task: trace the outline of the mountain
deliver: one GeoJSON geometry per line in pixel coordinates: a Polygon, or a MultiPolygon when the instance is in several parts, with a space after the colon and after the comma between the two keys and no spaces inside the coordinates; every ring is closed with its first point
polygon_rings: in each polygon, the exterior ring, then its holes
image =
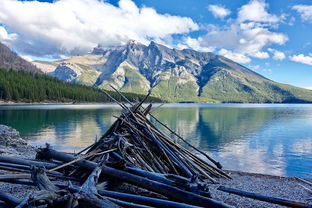
{"type": "Polygon", "coordinates": [[[12,69],[13,70],[21,70],[40,73],[42,72],[35,66],[22,58],[15,53],[13,52],[6,46],[0,42],[0,69],[4,69],[8,70],[12,69]]]}
{"type": "MultiPolygon", "coordinates": [[[[212,53],[200,52],[188,49],[179,50],[170,48],[152,41],[148,46],[132,40],[123,46],[111,47],[103,47],[99,46],[93,49],[91,53],[84,56],[74,56],[69,59],[46,64],[56,64],[54,71],[47,72],[51,75],[65,81],[82,83],[104,89],[111,89],[110,84],[124,92],[132,92],[145,94],[151,89],[152,95],[171,102],[183,101],[202,102],[254,102],[258,103],[269,102],[279,103],[286,102],[312,102],[312,91],[272,81],[249,69],[225,57],[216,55],[212,53]]],[[[35,63],[40,68],[45,68],[35,63]]]]}
{"type": "MultiPolygon", "coordinates": [[[[74,74],[78,73],[80,78],[88,80],[92,74],[96,74],[96,75],[93,81],[95,82],[99,74],[95,72],[93,68],[89,68],[83,65],[80,66],[72,63],[66,63],[62,62],[58,63],[53,63],[36,61],[34,64],[40,67],[41,71],[34,65],[21,58],[7,47],[0,43],[0,102],[4,101],[25,102],[110,102],[114,101],[107,95],[107,93],[117,101],[122,101],[123,99],[118,93],[110,91],[103,92],[103,90],[88,86],[79,84],[74,84],[69,82],[80,82],[74,74]],[[42,73],[43,72],[54,76],[58,76],[67,82],[55,78],[42,73]],[[62,73],[64,70],[70,76],[66,76],[66,73],[62,73]]],[[[133,93],[126,93],[127,98],[133,101],[142,100],[146,96],[133,93]]],[[[149,102],[162,102],[162,100],[151,96],[148,98],[149,102]]]]}

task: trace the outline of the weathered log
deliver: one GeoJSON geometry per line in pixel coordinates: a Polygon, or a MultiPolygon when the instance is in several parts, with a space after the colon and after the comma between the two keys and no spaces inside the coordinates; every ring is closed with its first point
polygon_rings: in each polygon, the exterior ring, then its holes
{"type": "Polygon", "coordinates": [[[44,169],[42,168],[38,168],[34,166],[33,165],[32,170],[31,178],[34,183],[39,189],[40,190],[56,191],[59,190],[49,179],[45,173],[44,169]]]}
{"type": "Polygon", "coordinates": [[[136,203],[141,204],[147,205],[149,206],[163,208],[161,207],[180,208],[199,208],[196,206],[191,205],[175,202],[167,200],[159,199],[148,197],[131,194],[116,192],[104,190],[99,190],[98,193],[105,196],[113,198],[121,199],[122,200],[136,203]]]}
{"type": "Polygon", "coordinates": [[[122,206],[120,207],[131,208],[152,208],[149,206],[143,205],[132,203],[134,202],[128,202],[120,200],[113,198],[107,197],[108,199],[116,204],[122,206]]]}
{"type": "Polygon", "coordinates": [[[306,184],[312,186],[312,182],[307,181],[307,180],[296,177],[295,177],[297,180],[306,184]]]}
{"type": "Polygon", "coordinates": [[[6,179],[0,179],[1,182],[11,183],[14,184],[27,185],[31,185],[31,186],[35,184],[31,181],[29,180],[14,179],[8,178],[6,179]]]}
{"type": "MultiPolygon", "coordinates": [[[[102,173],[107,176],[141,187],[163,195],[168,197],[176,201],[182,202],[199,206],[208,207],[230,207],[230,206],[218,201],[201,196],[190,192],[184,191],[172,186],[154,181],[119,170],[110,167],[104,166],[102,168],[102,173]]],[[[64,153],[53,150],[49,148],[45,148],[38,152],[46,157],[54,159],[65,162],[69,162],[76,159],[74,156],[64,153]]],[[[92,170],[97,167],[98,164],[90,161],[82,160],[76,163],[77,165],[87,169],[92,170]]]]}
{"type": "Polygon", "coordinates": [[[78,193],[75,193],[76,198],[78,198],[78,200],[79,204],[84,205],[84,204],[88,205],[89,208],[92,203],[92,207],[108,207],[115,208],[119,207],[114,203],[110,201],[105,197],[102,196],[97,193],[96,185],[99,177],[101,173],[101,168],[97,167],[96,166],[87,179],[80,188],[78,193]]]}
{"type": "Polygon", "coordinates": [[[301,202],[294,201],[278,198],[267,196],[260,194],[244,191],[241,190],[228,187],[221,186],[217,189],[224,192],[230,193],[241,196],[258,200],[280,205],[297,208],[312,208],[312,206],[301,202]]]}
{"type": "Polygon", "coordinates": [[[15,157],[5,156],[0,155],[0,162],[10,163],[12,164],[16,164],[25,165],[31,167],[29,166],[43,167],[47,169],[51,169],[59,166],[59,164],[57,164],[49,162],[36,161],[32,160],[23,159],[15,157]]]}
{"type": "Polygon", "coordinates": [[[19,203],[20,205],[21,200],[11,195],[0,191],[0,200],[5,202],[9,207],[16,207],[19,203]]]}
{"type": "MultiPolygon", "coordinates": [[[[181,185],[183,183],[179,183],[176,181],[168,179],[166,176],[168,176],[171,174],[166,174],[154,173],[146,171],[136,168],[129,167],[125,167],[123,170],[132,174],[148,178],[148,179],[159,182],[174,186],[179,185],[177,184],[181,185]]],[[[184,183],[188,183],[190,182],[187,178],[181,177],[181,178],[185,179],[184,183]]]]}
{"type": "Polygon", "coordinates": [[[15,164],[13,163],[0,162],[0,166],[2,166],[16,168],[24,169],[29,170],[31,169],[30,166],[26,165],[15,164]]]}

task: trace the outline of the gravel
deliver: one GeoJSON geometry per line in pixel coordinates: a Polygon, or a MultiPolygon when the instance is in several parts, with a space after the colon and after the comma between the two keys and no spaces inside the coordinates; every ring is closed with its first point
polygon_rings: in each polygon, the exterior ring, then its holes
{"type": "Polygon", "coordinates": [[[213,198],[234,206],[237,207],[252,208],[283,207],[285,206],[275,205],[270,203],[262,202],[258,200],[254,200],[228,193],[217,190],[217,188],[221,185],[228,187],[235,188],[246,191],[257,193],[268,196],[286,199],[295,201],[302,202],[312,205],[312,195],[302,188],[299,184],[303,185],[308,186],[299,181],[294,178],[282,177],[260,174],[249,173],[234,171],[227,171],[233,179],[217,179],[221,184],[211,185],[210,190],[213,198]]]}

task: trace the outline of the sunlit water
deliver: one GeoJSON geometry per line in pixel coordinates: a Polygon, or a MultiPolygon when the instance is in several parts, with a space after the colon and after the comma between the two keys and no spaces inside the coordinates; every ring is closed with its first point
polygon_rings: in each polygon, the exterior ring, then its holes
{"type": "MultiPolygon", "coordinates": [[[[168,104],[154,111],[155,116],[173,129],[195,146],[207,152],[222,163],[225,169],[239,170],[253,172],[286,176],[297,176],[312,178],[312,105],[252,104],[168,104]]],[[[122,109],[115,105],[20,105],[18,106],[0,106],[0,124],[10,125],[20,131],[22,137],[27,138],[32,145],[41,146],[47,142],[59,150],[77,152],[88,145],[101,136],[115,120],[114,115],[118,116],[122,109]]]]}

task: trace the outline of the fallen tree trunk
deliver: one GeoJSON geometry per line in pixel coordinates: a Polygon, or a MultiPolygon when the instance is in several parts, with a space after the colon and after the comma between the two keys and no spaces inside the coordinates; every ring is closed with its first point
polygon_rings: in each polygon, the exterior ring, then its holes
{"type": "Polygon", "coordinates": [[[284,199],[272,197],[267,196],[255,193],[244,191],[241,190],[228,187],[221,186],[217,189],[224,192],[230,193],[241,196],[258,200],[267,202],[281,205],[290,207],[299,208],[312,208],[312,206],[301,202],[292,201],[284,199]]]}
{"type": "MultiPolygon", "coordinates": [[[[205,207],[212,207],[210,208],[219,207],[230,207],[230,206],[218,201],[201,196],[190,192],[184,191],[172,186],[158,182],[154,181],[119,170],[109,167],[103,165],[102,170],[103,174],[112,178],[141,187],[163,195],[169,197],[169,198],[179,202],[183,202],[189,204],[205,207]]],[[[59,152],[48,148],[44,148],[39,151],[40,156],[65,162],[69,162],[75,160],[75,157],[66,153],[59,152]]],[[[87,169],[92,170],[98,166],[97,163],[85,160],[81,160],[76,163],[76,165],[80,166],[87,169]]]]}
{"type": "Polygon", "coordinates": [[[21,200],[20,200],[17,198],[13,196],[0,191],[0,200],[5,202],[9,207],[16,207],[19,203],[20,205],[21,200]]]}
{"type": "Polygon", "coordinates": [[[99,190],[98,193],[100,194],[108,197],[120,199],[125,201],[134,202],[140,204],[148,205],[149,206],[163,208],[161,207],[180,208],[198,208],[198,206],[196,206],[185,204],[180,203],[166,200],[162,199],[158,199],[149,197],[142,196],[131,194],[116,192],[104,190],[99,190]]]}

